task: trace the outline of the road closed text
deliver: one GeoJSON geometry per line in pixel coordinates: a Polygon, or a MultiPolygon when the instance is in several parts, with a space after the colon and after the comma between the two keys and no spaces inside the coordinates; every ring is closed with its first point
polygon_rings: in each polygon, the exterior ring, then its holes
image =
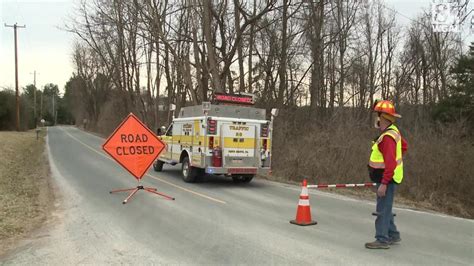
{"type": "Polygon", "coordinates": [[[116,154],[119,155],[142,155],[142,154],[146,155],[150,155],[154,154],[155,150],[153,146],[148,145],[144,145],[148,140],[148,136],[144,134],[120,134],[120,142],[126,144],[133,144],[129,145],[120,146],[116,147],[116,154]]]}

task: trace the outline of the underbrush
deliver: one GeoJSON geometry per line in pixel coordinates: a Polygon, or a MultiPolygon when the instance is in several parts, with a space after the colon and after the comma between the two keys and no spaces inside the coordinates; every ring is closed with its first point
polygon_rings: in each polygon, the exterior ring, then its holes
{"type": "MultiPolygon", "coordinates": [[[[284,110],[275,122],[273,153],[273,171],[276,176],[284,176],[289,181],[298,181],[305,177],[312,183],[349,183],[368,182],[367,166],[372,140],[380,134],[373,126],[367,115],[356,116],[352,112],[335,114],[329,118],[319,119],[309,116],[308,109],[284,110]]],[[[400,127],[403,137],[408,141],[408,151],[404,158],[404,166],[405,176],[403,182],[398,189],[398,195],[414,204],[461,217],[474,218],[474,199],[471,193],[471,189],[474,185],[474,139],[466,124],[458,123],[448,125],[432,124],[426,121],[417,121],[407,116],[407,120],[400,120],[400,127]]]]}

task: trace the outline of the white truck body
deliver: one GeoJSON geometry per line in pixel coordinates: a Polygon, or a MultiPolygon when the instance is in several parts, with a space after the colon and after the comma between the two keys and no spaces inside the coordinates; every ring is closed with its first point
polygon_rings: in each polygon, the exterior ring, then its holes
{"type": "Polygon", "coordinates": [[[204,111],[201,105],[182,108],[178,118],[175,118],[165,134],[160,137],[167,145],[164,151],[160,156],[156,164],[168,163],[173,164],[183,163],[183,175],[188,174],[185,168],[189,167],[194,171],[194,175],[213,174],[219,174],[251,178],[258,173],[264,174],[269,172],[271,168],[271,151],[272,121],[266,119],[265,110],[251,107],[222,105],[210,105],[209,110],[204,111]],[[187,157],[188,162],[184,162],[187,157]]]}

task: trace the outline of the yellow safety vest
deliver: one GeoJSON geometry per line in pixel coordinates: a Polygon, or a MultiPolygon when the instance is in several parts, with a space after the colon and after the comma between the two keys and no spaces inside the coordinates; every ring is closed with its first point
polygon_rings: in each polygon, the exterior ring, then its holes
{"type": "Polygon", "coordinates": [[[371,156],[370,154],[369,167],[376,169],[384,169],[385,165],[383,155],[378,148],[378,144],[383,140],[384,136],[389,136],[395,140],[396,144],[396,157],[397,165],[395,169],[393,178],[394,182],[400,184],[403,178],[403,168],[402,149],[402,145],[400,132],[396,126],[392,124],[379,136],[377,140],[373,142],[371,156]]]}

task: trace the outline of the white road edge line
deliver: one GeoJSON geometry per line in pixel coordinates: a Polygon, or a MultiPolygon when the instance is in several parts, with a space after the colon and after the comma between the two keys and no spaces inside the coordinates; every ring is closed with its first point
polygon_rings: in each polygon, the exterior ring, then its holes
{"type": "MultiPolygon", "coordinates": [[[[222,204],[227,204],[225,201],[214,198],[186,188],[175,184],[171,182],[162,179],[156,176],[151,175],[146,173],[146,177],[147,176],[161,182],[169,185],[187,192],[206,199],[222,204]]],[[[57,127],[70,137],[92,151],[110,160],[115,162],[114,160],[103,153],[100,152],[72,135],[61,127],[57,127]]]]}

